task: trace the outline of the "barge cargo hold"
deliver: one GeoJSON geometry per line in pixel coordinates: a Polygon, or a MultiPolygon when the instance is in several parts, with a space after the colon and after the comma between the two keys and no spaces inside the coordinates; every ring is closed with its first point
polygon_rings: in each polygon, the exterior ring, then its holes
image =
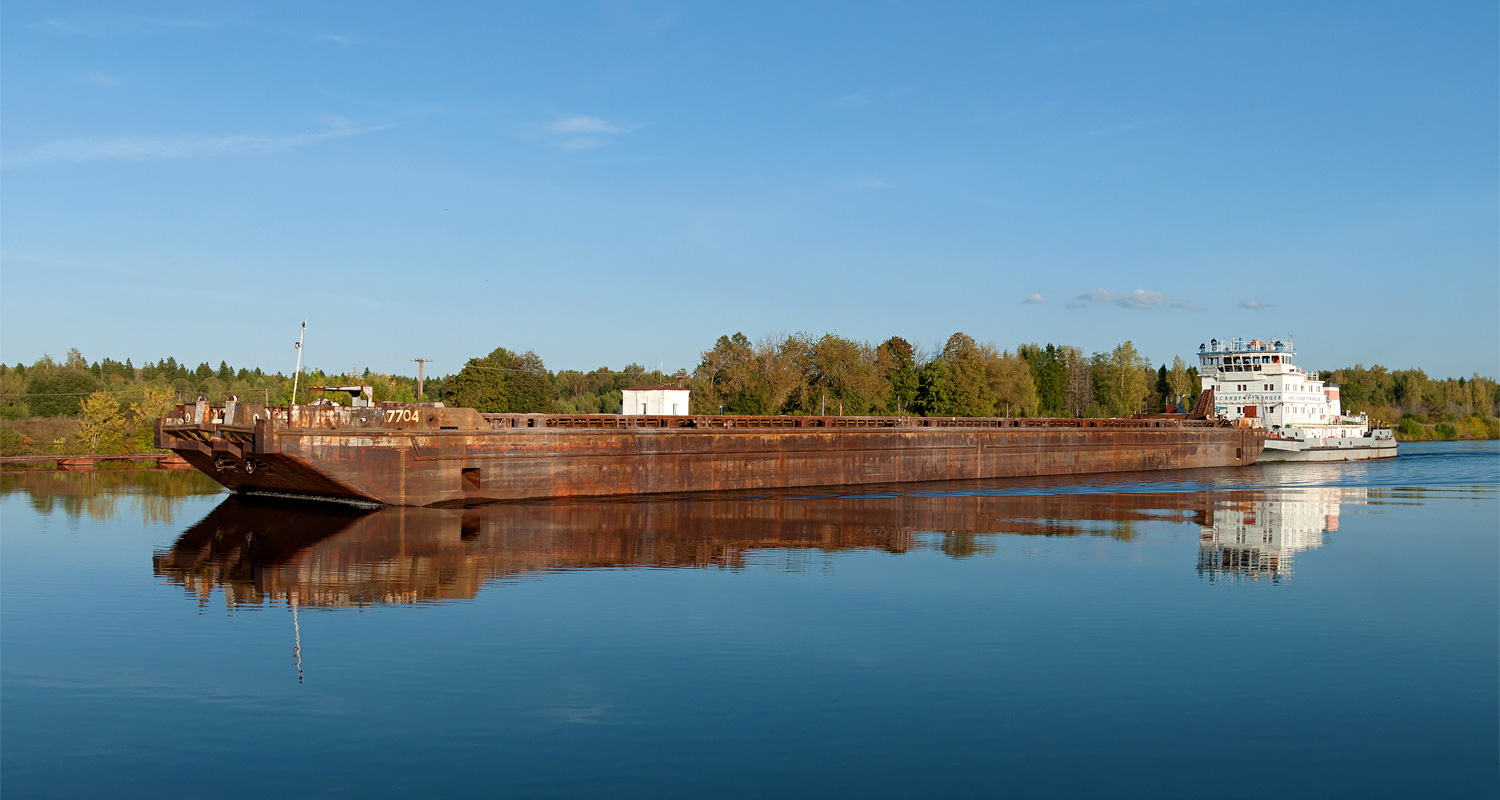
{"type": "Polygon", "coordinates": [[[749,490],[1057,475],[1250,465],[1265,446],[1265,431],[1222,422],[1176,418],[1112,419],[1041,419],[894,417],[800,417],[483,414],[473,409],[394,403],[350,407],[302,405],[285,408],[232,402],[217,408],[202,402],[177,408],[156,423],[156,441],[232,491],[403,506],[462,505],[521,499],[749,490]]]}

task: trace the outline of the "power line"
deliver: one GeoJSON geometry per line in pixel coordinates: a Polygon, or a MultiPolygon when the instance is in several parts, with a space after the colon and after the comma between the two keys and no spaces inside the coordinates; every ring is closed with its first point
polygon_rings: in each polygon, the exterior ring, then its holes
{"type": "MultiPolygon", "coordinates": [[[[146,390],[154,387],[146,386],[141,388],[118,390],[99,390],[92,392],[55,393],[26,392],[14,393],[0,393],[0,397],[53,397],[86,396],[100,393],[117,395],[144,394],[146,390]]],[[[181,390],[174,387],[164,387],[178,393],[188,390],[181,390]]]]}
{"type": "Polygon", "coordinates": [[[588,371],[572,369],[553,371],[513,368],[505,368],[476,364],[466,364],[464,369],[480,369],[484,370],[555,376],[567,373],[572,373],[584,376],[605,374],[618,375],[649,375],[656,374],[674,376],[659,370],[648,370],[644,368],[637,370],[610,370],[602,368],[588,371]]]}
{"type": "Polygon", "coordinates": [[[416,396],[419,400],[423,394],[423,368],[426,363],[430,363],[433,359],[421,358],[413,358],[412,361],[418,364],[417,384],[416,391],[416,396]]]}

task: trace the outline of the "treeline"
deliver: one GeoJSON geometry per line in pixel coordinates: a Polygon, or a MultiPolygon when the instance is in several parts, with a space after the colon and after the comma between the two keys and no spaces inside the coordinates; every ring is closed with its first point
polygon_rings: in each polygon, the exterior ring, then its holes
{"type": "Polygon", "coordinates": [[[1004,416],[1118,416],[1164,410],[1196,397],[1198,373],[1179,358],[1155,368],[1128,340],[1107,352],[1085,354],[1076,347],[1028,344],[1009,352],[960,332],[952,335],[940,350],[927,354],[898,336],[874,346],[835,335],[772,335],[753,342],[742,333],[721,336],[690,373],[686,369],[670,375],[632,365],[623,370],[549,372],[535,352],[518,353],[502,348],[470,361],[445,383],[450,403],[495,412],[615,413],[621,408],[621,389],[638,384],[678,383],[693,391],[690,411],[697,414],[1004,416]]]}
{"type": "MultiPolygon", "coordinates": [[[[233,368],[222,360],[216,368],[205,362],[192,369],[170,357],[135,368],[130,359],[121,362],[108,358],[89,363],[75,347],[61,363],[46,355],[33,364],[0,365],[0,419],[77,416],[86,396],[101,391],[127,399],[138,396],[149,387],[168,392],[182,402],[191,401],[201,394],[216,403],[235,395],[243,400],[283,405],[290,403],[294,378],[280,373],[265,373],[261,369],[233,368]]],[[[298,402],[305,403],[318,399],[347,400],[347,394],[312,392],[310,387],[359,383],[373,386],[377,400],[416,401],[416,378],[378,373],[367,369],[360,373],[333,373],[305,367],[299,380],[298,402]]],[[[423,393],[431,396],[441,392],[443,378],[426,379],[423,393]]]]}
{"type": "MultiPolygon", "coordinates": [[[[206,362],[192,369],[170,357],[136,367],[130,359],[89,361],[75,347],[60,363],[46,355],[32,364],[0,365],[0,455],[135,452],[150,451],[154,420],[177,403],[191,402],[201,395],[218,404],[231,397],[283,406],[291,401],[293,377],[246,368],[234,369],[222,360],[216,369],[206,362]]],[[[415,378],[364,371],[354,375],[304,369],[298,382],[298,402],[306,403],[321,399],[347,403],[347,394],[314,392],[310,387],[358,383],[373,386],[376,400],[417,401],[415,378]]],[[[441,396],[443,378],[425,380],[424,393],[429,400],[441,396]]]]}
{"type": "Polygon", "coordinates": [[[900,336],[873,346],[835,335],[774,335],[752,342],[742,333],[722,337],[701,358],[692,375],[694,413],[793,414],[896,414],[934,416],[1118,416],[1162,410],[1196,394],[1197,374],[1179,358],[1156,369],[1128,340],[1109,351],[1087,354],[1075,347],[1030,344],[1008,351],[960,332],[953,334],[937,352],[925,353],[900,336]]]}
{"type": "Polygon", "coordinates": [[[624,388],[641,385],[674,383],[687,380],[685,371],[668,374],[631,364],[620,370],[601,367],[591,371],[566,370],[551,372],[534,352],[516,353],[501,347],[483,357],[470,359],[458,373],[445,378],[443,386],[445,402],[450,406],[473,407],[486,413],[554,413],[577,414],[619,413],[622,406],[624,388]]]}
{"type": "MultiPolygon", "coordinates": [[[[374,372],[336,373],[306,368],[299,379],[298,402],[349,401],[346,394],[312,392],[317,385],[372,385],[376,401],[437,401],[495,412],[558,413],[619,413],[623,388],[645,384],[680,384],[692,390],[691,412],[701,414],[868,415],[1104,417],[1159,412],[1191,405],[1200,387],[1197,370],[1179,357],[1155,365],[1128,340],[1106,351],[1088,353],[1068,345],[1023,344],[1009,351],[959,332],[930,352],[898,336],[873,345],[830,334],[769,335],[753,341],[742,333],[721,336],[692,369],[667,373],[632,364],[620,369],[550,371],[535,352],[516,353],[502,347],[466,362],[458,373],[428,377],[419,398],[415,377],[374,372]]],[[[32,364],[0,365],[0,451],[7,455],[149,450],[152,420],[173,405],[203,396],[218,404],[232,397],[284,406],[292,401],[292,376],[202,362],[192,369],[170,357],[139,366],[107,358],[91,363],[75,348],[60,363],[46,356],[32,364]]],[[[1360,365],[1321,373],[1323,379],[1341,387],[1344,408],[1396,427],[1404,438],[1500,437],[1500,388],[1491,377],[1431,379],[1420,369],[1396,370],[1360,365]]]]}
{"type": "Polygon", "coordinates": [[[1366,412],[1374,420],[1393,426],[1403,439],[1447,438],[1500,438],[1500,387],[1494,379],[1473,375],[1468,378],[1432,379],[1421,369],[1391,370],[1379,365],[1368,367],[1356,366],[1319,373],[1322,379],[1340,387],[1342,403],[1347,411],[1366,412]]]}

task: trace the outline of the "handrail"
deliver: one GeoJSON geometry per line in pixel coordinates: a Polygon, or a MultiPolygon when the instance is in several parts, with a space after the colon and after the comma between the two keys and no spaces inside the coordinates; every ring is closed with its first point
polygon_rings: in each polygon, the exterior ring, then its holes
{"type": "MultiPolygon", "coordinates": [[[[463,408],[436,409],[424,419],[412,418],[409,411],[400,411],[399,426],[390,425],[386,415],[397,411],[379,408],[338,408],[338,413],[322,415],[313,427],[336,430],[345,426],[364,430],[397,427],[404,430],[439,430],[452,429],[454,415],[470,414],[465,430],[551,429],[558,430],[605,429],[756,430],[861,430],[990,429],[1137,429],[1210,428],[1228,425],[1225,421],[1167,416],[1142,416],[1122,418],[845,416],[739,415],[658,415],[479,413],[463,408]]],[[[234,425],[225,425],[227,415],[222,407],[202,408],[202,422],[195,422],[198,410],[187,405],[163,417],[163,426],[177,431],[243,427],[247,435],[253,428],[253,419],[270,420],[277,428],[290,427],[282,408],[255,407],[252,414],[235,414],[234,425]]]]}

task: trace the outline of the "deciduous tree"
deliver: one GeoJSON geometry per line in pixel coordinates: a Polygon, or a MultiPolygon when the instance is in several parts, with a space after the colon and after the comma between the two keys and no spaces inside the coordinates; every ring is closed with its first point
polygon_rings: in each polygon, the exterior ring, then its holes
{"type": "Polygon", "coordinates": [[[768,414],[771,400],[769,383],[759,374],[756,348],[742,332],[719,337],[713,348],[701,354],[699,365],[694,369],[695,385],[699,390],[692,395],[690,402],[694,413],[709,414],[723,412],[733,414],[768,414]]]}
{"type": "Polygon", "coordinates": [[[117,398],[106,392],[95,392],[84,399],[80,409],[78,437],[89,453],[115,453],[121,451],[126,427],[126,421],[117,398]]]}
{"type": "Polygon", "coordinates": [[[982,417],[994,415],[995,395],[989,381],[982,354],[978,345],[973,338],[962,332],[957,332],[950,337],[938,358],[947,364],[951,387],[951,404],[946,415],[957,416],[982,417]]]}
{"type": "Polygon", "coordinates": [[[1020,345],[1017,353],[1027,361],[1037,395],[1039,416],[1060,417],[1067,414],[1066,392],[1068,376],[1066,355],[1064,349],[1050,343],[1044,348],[1037,344],[1020,345]]]}
{"type": "Polygon", "coordinates": [[[1148,361],[1137,352],[1132,342],[1127,340],[1108,353],[1094,353],[1095,402],[1110,416],[1124,416],[1141,412],[1144,408],[1150,389],[1150,382],[1147,376],[1151,372],[1148,361]]]}
{"type": "Polygon", "coordinates": [[[984,352],[987,376],[995,399],[995,413],[1004,416],[1030,417],[1037,415],[1038,399],[1033,377],[1027,362],[1018,355],[998,350],[992,345],[985,345],[984,352]]]}
{"type": "Polygon", "coordinates": [[[809,372],[802,407],[805,412],[812,412],[811,404],[816,402],[822,411],[825,396],[828,404],[826,414],[841,413],[853,415],[862,415],[884,412],[889,387],[881,374],[874,351],[867,345],[831,334],[827,334],[808,347],[809,372]]]}
{"type": "Polygon", "coordinates": [[[1168,373],[1167,380],[1171,393],[1171,404],[1177,405],[1180,410],[1196,396],[1198,388],[1185,363],[1181,356],[1174,356],[1172,367],[1168,373]]]}
{"type": "Polygon", "coordinates": [[[482,412],[503,413],[550,413],[554,408],[554,392],[551,379],[540,357],[529,351],[521,355],[500,346],[483,358],[470,359],[453,379],[450,391],[454,405],[472,407],[482,412]]]}
{"type": "Polygon", "coordinates": [[[132,437],[137,452],[144,452],[154,449],[154,426],[155,420],[165,415],[175,404],[176,394],[170,387],[148,385],[143,388],[140,399],[131,405],[130,409],[134,431],[132,437]]]}
{"type": "Polygon", "coordinates": [[[922,416],[953,416],[953,391],[951,373],[947,362],[940,359],[933,359],[924,366],[921,372],[916,407],[922,416]]]}
{"type": "Polygon", "coordinates": [[[38,416],[76,416],[79,412],[84,397],[100,388],[100,381],[92,374],[83,368],[50,366],[45,368],[29,370],[26,386],[27,398],[31,414],[38,416]]]}
{"type": "Polygon", "coordinates": [[[1062,348],[1067,370],[1065,397],[1066,412],[1070,416],[1076,418],[1085,416],[1088,410],[1093,404],[1093,367],[1091,361],[1076,347],[1066,346],[1062,348]]]}
{"type": "Polygon", "coordinates": [[[909,414],[915,410],[920,380],[918,370],[917,355],[912,345],[902,337],[892,337],[876,348],[877,362],[884,378],[890,388],[886,402],[887,410],[897,414],[909,414]]]}

